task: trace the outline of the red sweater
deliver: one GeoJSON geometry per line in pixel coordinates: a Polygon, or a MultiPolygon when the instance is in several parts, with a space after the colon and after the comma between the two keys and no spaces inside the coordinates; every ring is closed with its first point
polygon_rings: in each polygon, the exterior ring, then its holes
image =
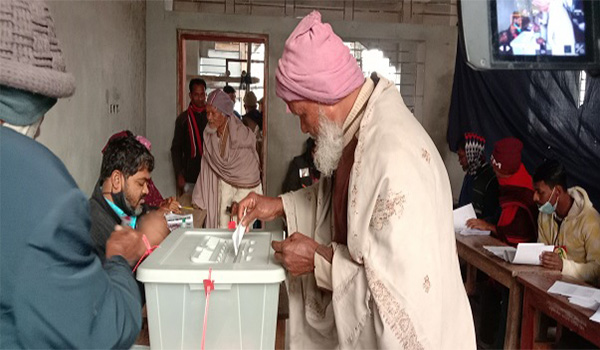
{"type": "Polygon", "coordinates": [[[522,163],[519,169],[515,174],[507,178],[498,178],[499,186],[499,201],[502,211],[497,226],[497,237],[510,245],[515,246],[519,243],[537,241],[537,219],[538,211],[537,206],[533,200],[534,191],[532,185],[532,179],[522,163]]]}

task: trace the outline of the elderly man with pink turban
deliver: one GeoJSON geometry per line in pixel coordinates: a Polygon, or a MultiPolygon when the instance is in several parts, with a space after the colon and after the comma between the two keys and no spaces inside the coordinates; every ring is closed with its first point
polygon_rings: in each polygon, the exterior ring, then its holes
{"type": "Polygon", "coordinates": [[[452,201],[449,179],[443,162],[433,142],[405,105],[394,83],[376,74],[366,79],[348,49],[328,24],[322,23],[319,12],[313,12],[302,20],[287,40],[276,74],[278,95],[299,118],[302,130],[316,138],[315,164],[322,173],[322,180],[312,186],[274,198],[251,194],[239,203],[238,218],[246,211],[245,224],[256,218],[268,220],[285,215],[290,236],[283,241],[273,241],[275,256],[289,272],[288,280],[291,348],[309,348],[476,349],[471,309],[461,280],[453,230],[452,201]]]}
{"type": "Polygon", "coordinates": [[[262,193],[258,154],[256,148],[256,137],[253,131],[244,125],[241,120],[236,117],[233,111],[233,102],[227,94],[218,88],[210,93],[207,99],[207,112],[208,124],[204,131],[203,145],[204,153],[201,163],[201,170],[194,188],[192,199],[194,205],[207,211],[205,228],[228,228],[231,213],[226,209],[252,192],[262,193]]]}

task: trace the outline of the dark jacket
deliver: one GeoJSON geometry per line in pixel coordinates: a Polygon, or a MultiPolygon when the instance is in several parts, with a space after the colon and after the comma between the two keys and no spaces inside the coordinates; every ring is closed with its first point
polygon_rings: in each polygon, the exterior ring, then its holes
{"type": "MultiPolygon", "coordinates": [[[[184,178],[187,183],[196,183],[200,170],[201,154],[197,154],[195,158],[191,159],[191,146],[190,141],[187,109],[176,118],[174,135],[171,147],[171,154],[175,175],[183,174],[184,178]]],[[[201,139],[205,128],[208,122],[206,114],[206,110],[200,113],[194,113],[199,130],[201,139]]],[[[196,149],[201,149],[202,145],[200,139],[200,145],[196,144],[196,149]]]]}
{"type": "Polygon", "coordinates": [[[106,201],[102,193],[102,186],[100,180],[96,185],[92,194],[89,200],[91,219],[91,224],[90,235],[97,253],[101,260],[104,260],[106,249],[106,242],[114,230],[115,225],[121,225],[121,218],[115,213],[106,201]]]}
{"type": "MultiPolygon", "coordinates": [[[[93,193],[89,200],[91,220],[90,236],[94,244],[94,249],[101,261],[105,263],[106,248],[106,244],[114,229],[115,225],[121,225],[121,219],[114,211],[106,201],[102,193],[102,188],[100,180],[96,185],[93,193]]],[[[145,302],[145,296],[143,283],[137,282],[141,297],[140,301],[143,305],[145,302]]],[[[144,204],[144,209],[138,219],[146,213],[149,208],[144,204]]]]}
{"type": "MultiPolygon", "coordinates": [[[[247,112],[247,113],[242,116],[242,121],[244,121],[244,119],[248,119],[254,122],[259,128],[262,132],[263,126],[263,116],[261,112],[256,109],[254,109],[247,112]]],[[[247,125],[249,124],[244,123],[247,125]]]]}
{"type": "Polygon", "coordinates": [[[320,178],[320,173],[314,165],[311,154],[311,150],[307,148],[307,151],[303,154],[294,158],[290,164],[288,170],[285,180],[282,187],[283,193],[297,190],[311,185],[320,178]]]}
{"type": "Polygon", "coordinates": [[[499,185],[495,174],[491,165],[486,162],[477,172],[475,175],[465,175],[459,199],[459,207],[472,203],[476,214],[478,218],[483,219],[492,224],[496,224],[500,213],[499,198],[499,185]]]}
{"type": "Polygon", "coordinates": [[[4,127],[0,127],[0,314],[0,348],[130,348],[141,329],[141,307],[139,291],[127,262],[120,256],[112,257],[103,265],[95,253],[89,233],[90,221],[88,202],[61,161],[41,144],[4,127]]]}

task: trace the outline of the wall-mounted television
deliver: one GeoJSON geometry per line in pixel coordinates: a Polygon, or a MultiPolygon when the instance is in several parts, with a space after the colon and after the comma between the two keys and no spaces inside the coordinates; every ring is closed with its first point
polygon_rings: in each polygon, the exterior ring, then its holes
{"type": "Polygon", "coordinates": [[[460,23],[468,64],[476,69],[600,69],[600,0],[462,0],[460,4],[460,23]]]}

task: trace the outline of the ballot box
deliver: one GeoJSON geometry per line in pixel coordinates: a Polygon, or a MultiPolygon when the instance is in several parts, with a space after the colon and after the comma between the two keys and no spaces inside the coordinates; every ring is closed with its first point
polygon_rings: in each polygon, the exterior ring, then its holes
{"type": "Polygon", "coordinates": [[[203,330],[205,303],[204,279],[208,279],[209,267],[215,289],[211,292],[209,300],[205,345],[205,349],[273,349],[275,341],[279,285],[285,278],[284,270],[274,259],[270,241],[282,239],[283,231],[254,231],[244,235],[236,256],[232,241],[232,230],[187,229],[181,228],[172,232],[148,258],[138,268],[137,279],[144,283],[146,298],[150,344],[151,349],[200,349],[203,330]]]}

